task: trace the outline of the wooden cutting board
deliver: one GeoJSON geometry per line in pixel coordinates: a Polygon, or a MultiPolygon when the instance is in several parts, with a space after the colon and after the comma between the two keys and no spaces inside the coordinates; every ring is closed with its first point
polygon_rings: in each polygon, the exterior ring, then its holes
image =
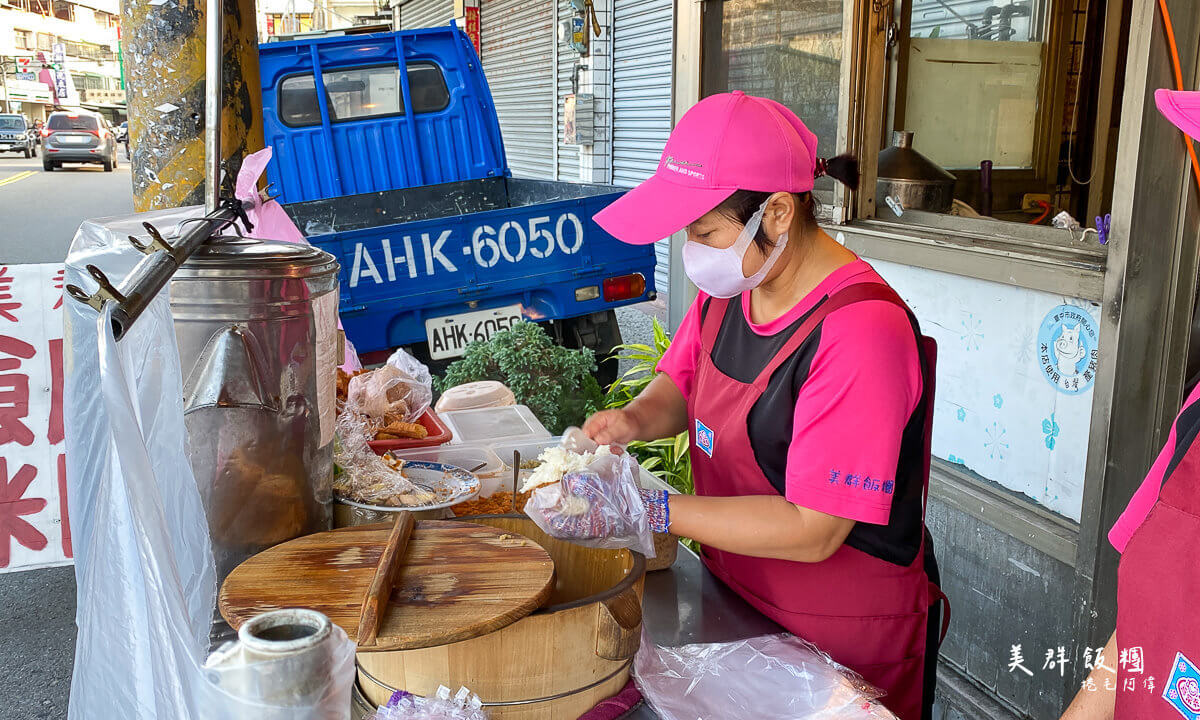
{"type": "MultiPolygon", "coordinates": [[[[555,580],[553,561],[541,546],[521,535],[481,525],[455,521],[418,521],[406,547],[373,646],[360,646],[359,651],[391,651],[437,646],[492,632],[529,614],[549,599],[555,580]]],[[[242,563],[227,578],[218,597],[221,614],[235,628],[261,612],[283,608],[307,608],[323,612],[357,642],[362,605],[391,530],[390,523],[345,528],[295,539],[267,550],[242,563]]]]}

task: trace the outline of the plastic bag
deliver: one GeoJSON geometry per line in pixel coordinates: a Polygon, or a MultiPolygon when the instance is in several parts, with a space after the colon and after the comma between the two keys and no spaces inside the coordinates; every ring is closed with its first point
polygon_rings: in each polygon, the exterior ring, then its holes
{"type": "Polygon", "coordinates": [[[779,720],[897,720],[896,716],[876,701],[882,693],[806,641],[786,633],[759,636],[731,643],[693,644],[674,648],[657,646],[644,634],[634,662],[634,678],[646,701],[662,720],[686,720],[743,717],[747,708],[754,708],[754,716],[779,720]]]}
{"type": "Polygon", "coordinates": [[[334,448],[335,475],[333,485],[334,489],[341,497],[369,504],[396,506],[411,506],[429,504],[433,499],[432,493],[419,489],[405,478],[401,472],[372,450],[368,444],[374,433],[366,417],[353,412],[344,412],[338,415],[335,425],[336,437],[334,448]]]}
{"type": "Polygon", "coordinates": [[[406,352],[403,348],[399,348],[388,358],[387,365],[397,369],[407,378],[406,383],[409,387],[409,394],[406,399],[409,409],[409,421],[413,422],[429,408],[433,400],[432,378],[428,367],[406,352]]]}
{"type": "MultiPolygon", "coordinates": [[[[310,244],[279,203],[274,200],[264,201],[258,192],[257,185],[272,157],[273,151],[269,146],[244,158],[235,185],[235,195],[238,199],[252,204],[247,210],[247,214],[254,228],[250,234],[254,237],[301,244],[310,244]]],[[[347,337],[345,341],[343,361],[340,367],[348,373],[363,368],[353,345],[347,337]]],[[[342,329],[340,317],[337,328],[342,329]]]]}
{"type": "Polygon", "coordinates": [[[463,687],[451,698],[449,688],[441,685],[433,698],[420,697],[403,691],[396,691],[390,699],[387,706],[380,708],[365,720],[488,720],[488,715],[482,708],[482,704],[478,697],[463,687]]]}
{"type": "Polygon", "coordinates": [[[629,453],[617,455],[603,455],[596,458],[585,470],[567,472],[559,482],[543,486],[534,491],[525,506],[525,512],[547,535],[589,547],[606,548],[629,548],[640,552],[649,558],[655,557],[653,536],[637,480],[639,466],[629,453]]]}
{"type": "MultiPolygon", "coordinates": [[[[64,299],[64,392],[67,480],[77,585],[77,638],[68,717],[73,720],[120,718],[127,720],[226,720],[236,709],[214,694],[202,670],[217,598],[212,544],[200,494],[187,458],[181,367],[167,289],[155,297],[120,342],[113,339],[111,317],[73,299],[64,299]]],[[[145,256],[128,242],[129,235],[147,239],[142,221],[167,229],[203,215],[202,208],[192,207],[82,223],[66,260],[65,281],[92,293],[97,286],[85,267],[94,263],[118,286],[145,256]]],[[[321,720],[349,717],[348,703],[331,706],[322,701],[312,706],[290,707],[282,717],[298,720],[321,720]]]]}

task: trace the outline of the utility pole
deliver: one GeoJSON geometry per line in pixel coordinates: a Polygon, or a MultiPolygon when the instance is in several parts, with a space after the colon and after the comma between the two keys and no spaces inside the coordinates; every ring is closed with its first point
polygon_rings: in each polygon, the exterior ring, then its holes
{"type": "MultiPolygon", "coordinates": [[[[130,130],[135,140],[132,160],[135,207],[137,211],[202,204],[205,198],[204,148],[205,114],[205,66],[206,4],[204,0],[181,0],[163,3],[123,3],[122,21],[123,52],[130,130]]],[[[221,156],[229,163],[228,172],[237,173],[245,156],[264,147],[255,0],[225,0],[223,43],[223,106],[220,113],[221,156]]]]}
{"type": "Polygon", "coordinates": [[[3,107],[5,114],[11,110],[10,98],[7,85],[8,63],[11,59],[15,64],[15,58],[11,58],[7,56],[3,56],[2,60],[0,60],[0,86],[2,86],[4,94],[4,103],[3,107]]]}

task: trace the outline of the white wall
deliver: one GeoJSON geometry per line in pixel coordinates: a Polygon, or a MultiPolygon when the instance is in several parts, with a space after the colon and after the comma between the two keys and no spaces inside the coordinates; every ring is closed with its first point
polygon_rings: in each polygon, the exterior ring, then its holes
{"type": "MultiPolygon", "coordinates": [[[[68,41],[90,43],[110,46],[115,54],[118,44],[117,29],[98,26],[92,11],[88,7],[76,6],[76,22],[70,22],[55,18],[8,8],[0,8],[0,55],[36,55],[37,50],[16,49],[14,30],[19,29],[34,32],[33,44],[36,48],[36,33],[42,33],[56,36],[68,41]]],[[[120,77],[120,69],[116,60],[100,62],[68,56],[67,71],[104,75],[113,79],[111,87],[116,87],[115,80],[120,77]]],[[[104,11],[115,14],[120,13],[114,2],[113,7],[104,11]]],[[[98,0],[92,0],[92,5],[104,5],[98,0]]]]}

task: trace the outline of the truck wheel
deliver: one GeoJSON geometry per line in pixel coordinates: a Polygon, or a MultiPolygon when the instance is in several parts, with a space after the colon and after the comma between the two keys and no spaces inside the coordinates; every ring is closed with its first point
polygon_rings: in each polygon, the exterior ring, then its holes
{"type": "Polygon", "coordinates": [[[32,157],[37,157],[38,153],[38,147],[36,143],[31,146],[30,151],[32,157]]]}
{"type": "Polygon", "coordinates": [[[598,368],[595,377],[605,392],[618,377],[619,363],[612,350],[622,343],[620,331],[615,312],[610,310],[569,319],[552,322],[549,330],[556,341],[568,348],[588,347],[595,352],[598,368]]]}
{"type": "Polygon", "coordinates": [[[26,145],[24,149],[24,157],[28,159],[32,156],[31,151],[28,145],[26,145]]]}

